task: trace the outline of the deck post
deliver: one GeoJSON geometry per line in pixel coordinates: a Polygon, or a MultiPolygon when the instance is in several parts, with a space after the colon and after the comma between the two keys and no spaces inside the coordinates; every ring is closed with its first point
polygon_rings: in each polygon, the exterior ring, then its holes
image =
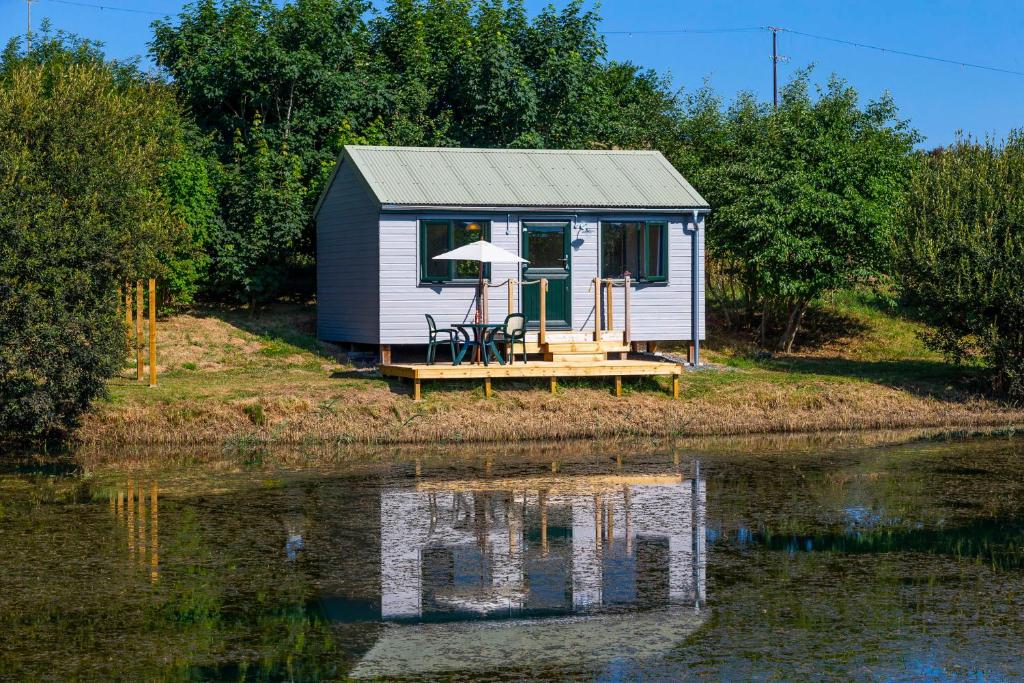
{"type": "Polygon", "coordinates": [[[594,341],[598,343],[601,339],[601,281],[599,277],[594,277],[594,288],[595,296],[594,301],[595,305],[594,310],[594,341]]]}
{"type": "Polygon", "coordinates": [[[612,332],[615,328],[614,324],[613,303],[613,282],[609,280],[605,282],[607,287],[606,296],[607,301],[606,306],[606,321],[607,319],[606,329],[612,332]]]}
{"type": "Polygon", "coordinates": [[[380,362],[381,365],[391,365],[392,359],[391,346],[386,344],[382,344],[379,346],[380,362]]]}
{"type": "Polygon", "coordinates": [[[492,397],[492,379],[489,377],[484,377],[484,389],[485,397],[489,399],[492,397]]]}
{"type": "Polygon", "coordinates": [[[517,281],[510,278],[508,281],[507,304],[507,315],[513,314],[514,310],[514,287],[517,283],[517,281]]]}
{"type": "Polygon", "coordinates": [[[624,344],[628,347],[631,343],[631,278],[628,272],[624,274],[624,344]]]}
{"type": "Polygon", "coordinates": [[[546,341],[546,299],[548,282],[546,278],[541,278],[539,286],[540,287],[539,306],[539,328],[538,341],[542,346],[546,341]]]}
{"type": "Polygon", "coordinates": [[[550,379],[550,394],[557,394],[557,378],[553,375],[550,379]]]}
{"type": "Polygon", "coordinates": [[[619,375],[614,376],[615,392],[616,397],[622,397],[622,377],[619,375]]]}
{"type": "Polygon", "coordinates": [[[421,401],[421,381],[417,376],[413,380],[413,401],[421,401]]]}
{"type": "Polygon", "coordinates": [[[680,390],[680,375],[675,373],[672,377],[672,389],[673,399],[678,399],[680,390]]]}

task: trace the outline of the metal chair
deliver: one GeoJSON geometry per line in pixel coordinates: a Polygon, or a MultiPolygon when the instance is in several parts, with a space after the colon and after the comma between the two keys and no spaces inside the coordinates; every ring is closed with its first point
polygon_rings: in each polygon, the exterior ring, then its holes
{"type": "Polygon", "coordinates": [[[524,364],[528,363],[526,353],[526,319],[523,313],[514,313],[506,316],[503,326],[497,329],[490,335],[488,342],[492,344],[496,343],[505,345],[508,353],[509,362],[514,364],[515,344],[519,342],[522,346],[522,359],[524,364]]]}
{"type": "Polygon", "coordinates": [[[436,347],[446,343],[449,347],[452,360],[456,359],[455,340],[456,331],[453,329],[439,329],[433,317],[429,314],[425,314],[428,325],[428,338],[427,361],[428,365],[434,364],[436,357],[436,347]],[[439,338],[440,335],[446,335],[446,338],[439,338]]]}

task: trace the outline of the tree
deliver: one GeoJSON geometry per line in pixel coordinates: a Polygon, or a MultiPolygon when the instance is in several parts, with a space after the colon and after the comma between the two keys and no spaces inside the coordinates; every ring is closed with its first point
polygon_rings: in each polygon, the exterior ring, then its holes
{"type": "Polygon", "coordinates": [[[0,327],[0,440],[48,438],[66,432],[124,361],[125,331],[118,309],[123,283],[160,272],[159,254],[168,254],[183,229],[162,189],[164,168],[180,155],[181,119],[171,91],[164,84],[148,80],[124,64],[104,64],[94,45],[61,35],[41,41],[37,50],[25,55],[9,44],[0,63],[0,327]]]}
{"type": "Polygon", "coordinates": [[[201,0],[185,8],[175,23],[155,21],[150,54],[174,81],[182,104],[192,113],[201,132],[209,137],[217,187],[218,216],[209,235],[211,282],[218,290],[240,295],[253,302],[278,293],[290,270],[309,262],[314,252],[311,211],[336,156],[346,125],[360,133],[371,127],[385,100],[382,86],[358,65],[366,63],[366,27],[362,18],[369,6],[361,0],[300,0],[279,7],[268,0],[201,0]]]}
{"type": "Polygon", "coordinates": [[[834,76],[812,99],[806,71],[786,86],[777,112],[748,95],[741,95],[727,111],[720,111],[718,100],[705,91],[691,98],[683,135],[689,149],[680,156],[682,168],[715,209],[708,221],[708,247],[713,256],[723,260],[744,288],[751,310],[762,309],[760,340],[764,345],[769,318],[774,310],[786,317],[776,348],[789,352],[810,302],[825,292],[885,274],[891,264],[893,239],[900,229],[896,212],[911,169],[910,152],[918,136],[897,115],[897,109],[888,94],[860,108],[856,91],[834,76]]]}
{"type": "Polygon", "coordinates": [[[906,239],[900,241],[898,276],[904,290],[936,327],[925,339],[928,345],[958,363],[976,355],[991,368],[994,391],[1016,399],[1024,398],[1024,131],[1014,131],[1002,147],[990,140],[984,143],[960,138],[952,147],[919,157],[901,216],[907,227],[906,239]]]}

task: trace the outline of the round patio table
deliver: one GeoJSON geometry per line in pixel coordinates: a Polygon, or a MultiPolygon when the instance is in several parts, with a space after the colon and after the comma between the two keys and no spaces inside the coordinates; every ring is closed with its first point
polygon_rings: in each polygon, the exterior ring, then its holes
{"type": "MultiPolygon", "coordinates": [[[[488,330],[504,328],[504,323],[464,323],[451,326],[461,331],[468,341],[471,329],[473,339],[472,344],[475,350],[472,362],[479,364],[483,358],[483,363],[487,365],[487,356],[488,350],[486,342],[488,330]]],[[[490,350],[494,355],[499,364],[504,365],[504,360],[497,348],[492,346],[490,350]]],[[[458,353],[456,365],[460,365],[465,354],[465,348],[458,353]]]]}

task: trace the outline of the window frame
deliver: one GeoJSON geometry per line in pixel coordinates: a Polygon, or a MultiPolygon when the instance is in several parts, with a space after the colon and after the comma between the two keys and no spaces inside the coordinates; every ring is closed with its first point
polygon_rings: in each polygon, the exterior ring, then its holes
{"type": "Polygon", "coordinates": [[[669,262],[669,222],[665,220],[623,219],[600,219],[600,229],[598,239],[599,254],[598,265],[601,270],[600,276],[604,279],[614,279],[606,277],[603,271],[604,257],[604,237],[608,224],[632,224],[638,227],[640,245],[639,254],[641,262],[639,266],[640,273],[630,274],[633,282],[662,283],[668,282],[669,262]],[[653,226],[662,230],[662,246],[659,263],[661,274],[651,274],[650,264],[651,258],[650,253],[651,245],[650,234],[653,226]]]}
{"type": "MultiPolygon", "coordinates": [[[[478,282],[479,277],[461,278],[455,276],[455,269],[457,261],[448,261],[448,271],[446,276],[428,275],[427,271],[430,260],[427,250],[427,225],[447,224],[447,247],[444,251],[450,251],[455,248],[455,222],[468,223],[475,222],[481,224],[481,239],[490,241],[491,231],[491,219],[459,218],[422,218],[417,221],[418,243],[418,283],[425,285],[434,285],[455,284],[460,285],[478,282]]],[[[484,263],[484,278],[490,282],[491,276],[491,265],[484,263]]]]}

